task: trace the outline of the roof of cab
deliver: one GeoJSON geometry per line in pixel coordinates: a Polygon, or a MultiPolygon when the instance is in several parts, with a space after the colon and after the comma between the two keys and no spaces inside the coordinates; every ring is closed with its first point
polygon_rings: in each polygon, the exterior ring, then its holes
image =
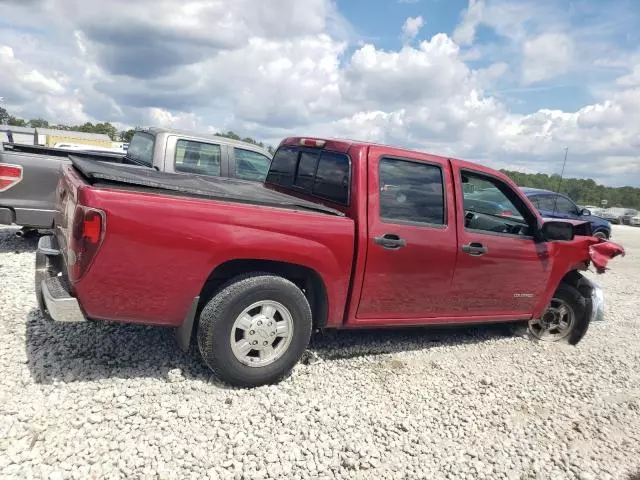
{"type": "Polygon", "coordinates": [[[328,137],[298,136],[292,136],[282,140],[279,146],[284,145],[294,145],[299,144],[301,140],[319,140],[328,142],[326,147],[345,153],[353,146],[376,147],[380,147],[389,150],[390,155],[414,157],[419,156],[425,159],[434,159],[444,161],[451,161],[456,164],[459,168],[473,170],[487,174],[497,175],[504,179],[511,181],[507,176],[492,168],[478,163],[463,160],[452,157],[429,152],[373,142],[348,139],[339,139],[328,137]]]}
{"type": "Polygon", "coordinates": [[[162,127],[149,127],[147,128],[139,128],[135,130],[137,131],[150,133],[155,136],[161,134],[174,135],[194,140],[209,141],[215,140],[214,141],[237,147],[255,151],[263,154],[272,159],[272,156],[267,149],[258,145],[217,135],[187,131],[162,127]]]}

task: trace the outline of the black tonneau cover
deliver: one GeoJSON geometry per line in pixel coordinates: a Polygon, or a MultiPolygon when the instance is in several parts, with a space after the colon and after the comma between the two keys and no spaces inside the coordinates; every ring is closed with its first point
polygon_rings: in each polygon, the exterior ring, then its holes
{"type": "Polygon", "coordinates": [[[143,168],[100,161],[84,159],[71,154],[69,158],[76,169],[92,184],[132,185],[171,192],[177,192],[182,195],[208,198],[234,202],[297,209],[313,210],[335,215],[344,216],[342,212],[324,205],[305,200],[266,188],[263,184],[235,179],[220,177],[170,173],[160,172],[151,168],[143,168]]]}

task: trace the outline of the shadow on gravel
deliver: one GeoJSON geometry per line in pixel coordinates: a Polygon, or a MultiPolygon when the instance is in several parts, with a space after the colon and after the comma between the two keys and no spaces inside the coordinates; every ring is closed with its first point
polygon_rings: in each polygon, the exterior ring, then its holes
{"type": "Polygon", "coordinates": [[[105,378],[155,378],[165,380],[169,379],[171,370],[180,369],[185,379],[197,379],[219,383],[200,359],[193,345],[188,353],[183,353],[178,347],[173,335],[173,330],[166,328],[98,322],[89,322],[77,324],[65,324],[48,321],[42,318],[39,311],[34,307],[27,316],[25,345],[31,378],[37,383],[50,384],[55,381],[74,382],[96,381],[105,378]]]}
{"type": "MultiPolygon", "coordinates": [[[[94,322],[75,324],[63,324],[47,321],[41,317],[38,309],[32,309],[28,315],[26,326],[26,350],[31,377],[36,383],[49,384],[55,381],[74,382],[96,381],[105,378],[155,378],[165,380],[169,379],[171,370],[180,369],[182,377],[214,383],[223,388],[228,388],[218,381],[201,360],[195,344],[186,354],[179,350],[171,329],[155,327],[94,322]]],[[[437,346],[449,346],[475,343],[514,336],[514,329],[509,324],[459,328],[427,328],[344,331],[315,334],[311,340],[310,350],[323,360],[328,361],[403,351],[425,350],[437,346]]],[[[306,354],[303,358],[303,363],[313,363],[313,355],[306,354]]]]}
{"type": "Polygon", "coordinates": [[[5,227],[0,230],[0,254],[5,253],[18,253],[31,252],[36,250],[38,244],[39,236],[30,236],[23,238],[18,238],[15,234],[20,228],[5,227]]]}
{"type": "Polygon", "coordinates": [[[371,355],[377,355],[428,349],[434,347],[472,344],[517,336],[517,331],[513,324],[494,324],[462,327],[424,327],[393,329],[334,331],[315,335],[312,339],[310,349],[325,361],[353,358],[371,355]]]}

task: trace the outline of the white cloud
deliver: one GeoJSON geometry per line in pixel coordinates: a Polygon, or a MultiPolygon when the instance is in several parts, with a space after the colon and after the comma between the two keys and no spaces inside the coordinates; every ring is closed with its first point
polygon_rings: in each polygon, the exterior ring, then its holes
{"type": "MultiPolygon", "coordinates": [[[[0,67],[0,94],[11,113],[31,117],[44,116],[55,122],[111,121],[123,126],[152,124],[205,132],[229,129],[275,143],[290,134],[338,136],[379,141],[480,161],[495,166],[517,166],[521,169],[554,172],[564,146],[570,147],[569,174],[591,176],[615,183],[640,182],[640,173],[634,173],[640,147],[640,61],[630,65],[601,87],[602,98],[568,111],[538,107],[524,113],[514,113],[503,99],[490,94],[502,82],[530,84],[551,80],[572,68],[582,51],[578,41],[554,24],[548,30],[529,32],[528,20],[547,7],[532,8],[530,3],[472,0],[453,36],[441,33],[419,42],[407,42],[395,49],[382,49],[373,41],[352,48],[348,41],[350,28],[330,0],[273,0],[268,7],[259,2],[142,0],[124,8],[124,0],[96,3],[73,0],[48,0],[49,35],[57,41],[16,35],[0,28],[0,67]],[[485,24],[510,42],[511,54],[523,57],[515,63],[509,55],[494,59],[495,52],[475,43],[477,27],[485,24]],[[118,23],[103,22],[115,9],[119,12],[118,23]],[[475,69],[469,61],[483,59],[483,67],[475,69]]],[[[407,40],[417,37],[424,22],[421,17],[409,17],[402,30],[407,40]]],[[[31,4],[30,13],[39,14],[35,4],[31,4]]]]}
{"type": "Polygon", "coordinates": [[[482,22],[485,7],[484,0],[470,0],[467,9],[463,12],[462,20],[455,30],[453,36],[454,41],[461,45],[469,45],[473,43],[478,25],[482,22]]]}
{"type": "Polygon", "coordinates": [[[574,47],[572,39],[567,35],[560,33],[545,33],[525,42],[523,48],[523,57],[522,78],[523,84],[528,85],[537,82],[550,79],[565,73],[571,68],[574,47]]]}
{"type": "Polygon", "coordinates": [[[402,27],[402,37],[404,42],[410,41],[416,37],[423,26],[424,21],[421,15],[416,17],[408,17],[405,21],[402,27]]]}

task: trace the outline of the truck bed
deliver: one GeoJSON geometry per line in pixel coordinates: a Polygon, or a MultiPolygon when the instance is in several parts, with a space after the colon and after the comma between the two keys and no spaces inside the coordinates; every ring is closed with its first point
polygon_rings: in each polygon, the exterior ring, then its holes
{"type": "Polygon", "coordinates": [[[156,170],[122,165],[115,163],[91,160],[71,155],[69,157],[75,169],[91,184],[97,186],[109,186],[146,191],[152,191],[191,197],[209,198],[217,200],[301,210],[311,210],[339,216],[345,216],[342,212],[318,203],[305,200],[269,189],[262,184],[230,178],[175,174],[160,172],[156,170]]]}

